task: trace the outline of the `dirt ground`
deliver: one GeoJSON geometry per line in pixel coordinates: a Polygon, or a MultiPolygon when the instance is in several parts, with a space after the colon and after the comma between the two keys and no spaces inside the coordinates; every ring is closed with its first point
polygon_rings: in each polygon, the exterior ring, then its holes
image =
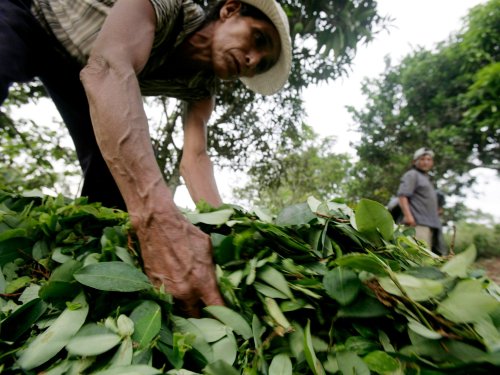
{"type": "Polygon", "coordinates": [[[488,277],[499,285],[500,285],[500,257],[492,257],[488,258],[481,258],[476,262],[477,268],[483,269],[485,270],[488,277]]]}

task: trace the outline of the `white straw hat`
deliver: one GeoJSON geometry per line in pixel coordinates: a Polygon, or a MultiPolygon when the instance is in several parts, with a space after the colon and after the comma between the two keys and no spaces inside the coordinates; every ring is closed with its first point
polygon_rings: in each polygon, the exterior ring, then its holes
{"type": "Polygon", "coordinates": [[[414,152],[413,159],[414,161],[418,159],[424,155],[428,155],[434,158],[434,153],[431,149],[424,147],[423,147],[414,152]]]}
{"type": "Polygon", "coordinates": [[[282,88],[288,79],[291,67],[292,56],[290,35],[288,19],[281,6],[274,0],[240,0],[243,2],[255,7],[264,13],[271,21],[276,28],[279,34],[281,43],[281,51],[278,61],[267,71],[261,74],[250,77],[241,77],[240,79],[250,90],[263,95],[267,95],[274,94],[282,88]]]}

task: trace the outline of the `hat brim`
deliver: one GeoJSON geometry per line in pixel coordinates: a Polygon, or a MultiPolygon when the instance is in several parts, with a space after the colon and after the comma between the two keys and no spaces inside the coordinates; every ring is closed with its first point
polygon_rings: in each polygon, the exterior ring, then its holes
{"type": "Polygon", "coordinates": [[[243,2],[253,6],[263,12],[271,21],[277,30],[280,38],[281,46],[280,54],[277,63],[267,71],[261,74],[250,77],[241,77],[240,79],[250,90],[263,95],[270,95],[275,93],[283,87],[288,79],[290,73],[292,56],[291,49],[291,43],[287,16],[279,4],[273,0],[240,0],[243,2]]]}

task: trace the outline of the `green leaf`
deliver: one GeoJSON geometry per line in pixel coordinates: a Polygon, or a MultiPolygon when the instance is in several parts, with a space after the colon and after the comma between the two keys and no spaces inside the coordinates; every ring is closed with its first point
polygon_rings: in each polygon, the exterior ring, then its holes
{"type": "Polygon", "coordinates": [[[73,259],[69,259],[54,270],[47,283],[42,286],[39,294],[42,299],[48,302],[53,302],[62,301],[74,298],[80,292],[80,287],[74,277],[75,272],[82,268],[83,264],[79,261],[73,259]]]}
{"type": "Polygon", "coordinates": [[[127,366],[119,366],[115,367],[105,370],[91,373],[94,375],[152,375],[161,374],[162,371],[146,365],[131,365],[127,366]]]}
{"type": "Polygon", "coordinates": [[[198,319],[191,318],[187,319],[194,325],[202,332],[203,336],[207,342],[211,343],[216,341],[220,339],[226,335],[226,326],[218,320],[210,318],[202,318],[198,319]]]}
{"type": "Polygon", "coordinates": [[[192,345],[195,349],[203,355],[207,363],[213,362],[213,352],[212,348],[205,339],[203,334],[199,328],[188,320],[184,318],[176,316],[173,316],[172,319],[176,331],[186,334],[193,334],[194,341],[192,345]]]}
{"type": "Polygon", "coordinates": [[[288,355],[282,353],[274,356],[271,362],[269,369],[269,375],[292,375],[293,371],[292,367],[292,363],[288,355]]]}
{"type": "Polygon", "coordinates": [[[256,315],[252,315],[252,331],[254,342],[255,347],[257,347],[257,348],[262,345],[261,335],[265,332],[265,328],[262,325],[259,319],[256,315]]]}
{"type": "Polygon", "coordinates": [[[304,349],[305,336],[304,329],[301,325],[296,322],[292,323],[293,329],[288,336],[289,337],[288,342],[292,357],[301,358],[305,358],[304,349]]]}
{"type": "Polygon", "coordinates": [[[202,223],[212,225],[221,225],[226,223],[234,212],[234,210],[230,209],[224,209],[220,210],[207,213],[200,213],[190,212],[186,213],[186,216],[191,223],[195,224],[202,223]]]}
{"type": "Polygon", "coordinates": [[[475,322],[474,327],[477,333],[482,337],[489,352],[500,352],[500,332],[495,326],[492,321],[490,317],[485,317],[485,318],[475,322]]]}
{"type": "Polygon", "coordinates": [[[235,368],[228,364],[224,361],[220,360],[213,362],[206,366],[203,370],[204,375],[240,375],[240,374],[235,368]]]}
{"type": "Polygon", "coordinates": [[[121,343],[119,348],[109,362],[110,368],[114,367],[123,366],[127,366],[132,364],[133,354],[133,343],[131,337],[125,337],[121,343]]]}
{"type": "MultiPolygon", "coordinates": [[[[443,293],[444,289],[442,282],[434,280],[417,278],[410,275],[399,273],[395,273],[394,276],[400,285],[409,297],[415,301],[425,301],[437,297],[443,293]]],[[[383,289],[389,293],[399,296],[403,295],[401,289],[388,277],[383,277],[378,279],[383,289]]]]}
{"type": "Polygon", "coordinates": [[[345,350],[355,353],[359,355],[364,355],[374,350],[378,349],[378,344],[370,339],[360,336],[351,336],[347,338],[344,344],[345,350]]]}
{"type": "Polygon", "coordinates": [[[91,264],[82,268],[74,274],[75,279],[82,284],[99,290],[123,292],[132,292],[153,288],[146,275],[136,268],[126,263],[118,261],[113,262],[104,262],[95,264],[91,264]]]}
{"type": "Polygon", "coordinates": [[[103,326],[100,326],[94,323],[90,323],[82,327],[75,336],[72,337],[66,346],[66,348],[70,354],[84,356],[96,356],[108,351],[117,345],[121,341],[120,336],[112,332],[103,326]]]}
{"type": "Polygon", "coordinates": [[[337,359],[338,365],[342,375],[370,375],[370,371],[367,365],[356,353],[346,351],[342,351],[337,353],[337,359]]]}
{"type": "Polygon", "coordinates": [[[270,316],[276,324],[282,327],[285,331],[285,332],[290,330],[291,326],[291,325],[281,310],[279,306],[274,299],[267,297],[265,299],[265,307],[270,316]]]}
{"type": "Polygon", "coordinates": [[[42,286],[39,292],[39,296],[45,301],[49,303],[59,302],[63,302],[69,299],[74,298],[77,294],[81,292],[81,285],[76,282],[50,281],[42,286]]]}
{"type": "Polygon", "coordinates": [[[25,288],[22,293],[18,300],[20,302],[24,304],[32,300],[39,298],[39,296],[40,286],[36,284],[31,284],[25,288]]]}
{"type": "Polygon", "coordinates": [[[245,339],[248,339],[252,337],[252,330],[249,324],[241,315],[225,306],[207,306],[203,309],[209,313],[239,334],[245,339]]]}
{"type": "Polygon", "coordinates": [[[470,279],[460,281],[448,295],[449,296],[438,304],[437,312],[441,314],[448,319],[456,323],[468,323],[477,322],[489,318],[489,314],[499,308],[500,302],[493,297],[486,293],[480,280],[470,279]]]}
{"type": "Polygon", "coordinates": [[[348,269],[341,267],[336,267],[326,273],[323,279],[323,282],[325,290],[329,296],[337,301],[343,306],[350,304],[357,296],[361,287],[361,282],[356,273],[348,269]]]}
{"type": "Polygon", "coordinates": [[[377,275],[383,276],[388,274],[387,270],[381,262],[376,259],[374,255],[364,254],[359,254],[351,253],[338,258],[335,262],[338,266],[348,267],[356,270],[368,272],[377,275]]]}
{"type": "Polygon", "coordinates": [[[89,308],[82,293],[74,299],[72,303],[81,306],[77,309],[68,307],[62,313],[46,331],[36,337],[21,354],[17,362],[23,369],[28,370],[32,369],[46,362],[56,355],[69,341],[83,325],[87,316],[89,308]]]}
{"type": "Polygon", "coordinates": [[[6,287],[5,288],[5,293],[10,294],[15,292],[23,288],[28,285],[31,281],[31,277],[27,276],[21,276],[7,283],[6,287]]]}
{"type": "Polygon", "coordinates": [[[439,333],[426,327],[419,322],[415,320],[411,319],[409,319],[408,326],[408,328],[419,335],[428,339],[435,340],[441,339],[442,337],[443,336],[439,333]]]}
{"type": "Polygon", "coordinates": [[[441,270],[451,276],[465,278],[467,275],[469,267],[473,264],[477,256],[477,252],[473,243],[464,251],[454,256],[447,262],[441,267],[441,270]]]}
{"type": "MultiPolygon", "coordinates": [[[[33,242],[29,239],[24,237],[17,237],[13,238],[10,238],[0,242],[0,267],[2,267],[6,264],[13,261],[18,258],[26,258],[26,254],[30,254],[33,242]]],[[[15,233],[20,234],[20,231],[15,233]]]]}
{"type": "Polygon", "coordinates": [[[358,231],[364,233],[371,235],[372,240],[374,238],[373,234],[378,232],[384,240],[389,241],[392,239],[394,231],[394,221],[391,215],[385,207],[379,203],[368,199],[361,199],[357,206],[355,213],[355,219],[358,231]]]}
{"type": "Polygon", "coordinates": [[[282,226],[302,225],[308,223],[317,217],[314,214],[307,203],[301,203],[285,207],[278,215],[276,219],[276,224],[282,226]]]}
{"type": "Polygon", "coordinates": [[[287,281],[282,273],[277,270],[273,267],[269,266],[265,266],[257,273],[257,277],[276,289],[282,293],[289,298],[293,300],[293,295],[290,289],[287,281]]]}
{"type": "Polygon", "coordinates": [[[5,293],[6,283],[5,277],[2,271],[2,267],[0,265],[0,293],[5,293]]]}
{"type": "Polygon", "coordinates": [[[132,311],[130,318],[134,323],[134,331],[132,337],[133,340],[138,343],[139,349],[143,349],[149,346],[153,339],[159,334],[161,326],[161,308],[157,303],[148,300],[143,302],[132,311]]]}
{"type": "Polygon", "coordinates": [[[235,337],[231,330],[228,329],[227,336],[214,343],[212,347],[214,355],[214,361],[221,360],[231,365],[233,364],[236,359],[238,347],[235,337]]]}
{"type": "Polygon", "coordinates": [[[362,297],[358,298],[351,304],[340,308],[337,315],[340,317],[349,318],[370,318],[386,316],[390,311],[382,304],[377,300],[371,297],[364,295],[362,297]]]}
{"type": "Polygon", "coordinates": [[[82,262],[72,259],[71,259],[56,268],[52,273],[49,279],[49,282],[54,281],[62,281],[69,282],[74,281],[74,273],[80,269],[81,269],[83,265],[82,262]]]}
{"type": "Polygon", "coordinates": [[[20,228],[16,228],[12,229],[6,230],[0,233],[0,243],[7,240],[15,238],[16,239],[18,239],[22,237],[27,237],[27,233],[26,229],[20,228]]]}
{"type": "Polygon", "coordinates": [[[21,306],[5,319],[1,323],[0,338],[5,341],[15,341],[20,337],[34,325],[47,309],[47,305],[40,299],[34,299],[21,306]]]}
{"type": "MultiPolygon", "coordinates": [[[[123,314],[120,314],[116,321],[116,325],[113,326],[112,329],[113,330],[123,337],[126,336],[132,336],[132,333],[133,335],[135,329],[133,320],[131,319],[127,316],[123,314]]],[[[110,321],[114,323],[114,320],[110,321]]],[[[109,318],[107,319],[111,319],[113,318],[109,318]]]]}
{"type": "Polygon", "coordinates": [[[380,374],[394,373],[401,367],[398,361],[388,354],[382,351],[373,351],[364,357],[363,360],[367,365],[370,370],[380,374]]]}
{"type": "Polygon", "coordinates": [[[35,260],[39,261],[39,260],[48,256],[50,252],[49,246],[45,240],[40,240],[35,243],[32,250],[32,255],[35,260]]]}
{"type": "Polygon", "coordinates": [[[288,299],[289,297],[280,291],[266,284],[265,284],[258,282],[254,282],[253,284],[257,292],[267,297],[278,299],[288,299]]]}
{"type": "Polygon", "coordinates": [[[308,320],[304,333],[304,349],[305,357],[309,367],[314,375],[325,375],[325,372],[320,362],[316,356],[313,345],[312,340],[310,328],[310,321],[308,320]]]}

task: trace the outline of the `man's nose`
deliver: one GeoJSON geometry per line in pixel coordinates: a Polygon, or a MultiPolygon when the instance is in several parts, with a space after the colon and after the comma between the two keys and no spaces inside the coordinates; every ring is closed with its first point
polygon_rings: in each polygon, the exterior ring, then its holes
{"type": "Polygon", "coordinates": [[[257,67],[263,57],[261,52],[255,51],[250,51],[246,56],[246,65],[247,69],[246,74],[249,77],[253,77],[257,72],[257,67]]]}

